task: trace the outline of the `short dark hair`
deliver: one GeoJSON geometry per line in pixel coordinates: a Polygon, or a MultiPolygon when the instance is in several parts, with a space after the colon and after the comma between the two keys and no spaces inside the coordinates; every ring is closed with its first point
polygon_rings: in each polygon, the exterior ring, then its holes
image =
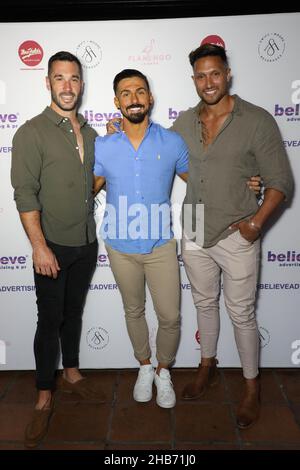
{"type": "Polygon", "coordinates": [[[80,78],[82,79],[83,76],[82,65],[78,58],[76,56],[69,52],[65,51],[60,51],[50,57],[48,61],[48,76],[50,76],[51,69],[53,61],[65,61],[74,62],[78,65],[79,69],[80,78]]]}
{"type": "Polygon", "coordinates": [[[208,43],[206,43],[189,53],[189,60],[192,67],[193,67],[196,61],[201,58],[209,56],[219,56],[226,66],[228,66],[228,60],[225,49],[223,47],[216,45],[208,43]]]}
{"type": "Polygon", "coordinates": [[[150,88],[148,80],[146,76],[141,72],[135,69],[124,69],[116,75],[113,81],[113,87],[115,94],[119,83],[122,80],[126,78],[134,77],[138,77],[142,78],[145,82],[149,92],[150,88]]]}

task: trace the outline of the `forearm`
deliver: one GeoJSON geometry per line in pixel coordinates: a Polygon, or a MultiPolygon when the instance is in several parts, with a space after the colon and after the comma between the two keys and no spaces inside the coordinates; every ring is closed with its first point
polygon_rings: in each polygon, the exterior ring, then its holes
{"type": "Polygon", "coordinates": [[[40,211],[30,211],[28,212],[20,212],[20,218],[23,225],[25,231],[31,243],[33,249],[42,246],[46,246],[46,242],[42,230],[40,220],[40,211]]]}
{"type": "Polygon", "coordinates": [[[93,190],[95,196],[105,184],[105,177],[101,176],[98,176],[94,175],[94,183],[93,190]]]}
{"type": "Polygon", "coordinates": [[[269,188],[271,189],[266,189],[264,197],[264,201],[256,213],[251,219],[251,221],[257,228],[261,229],[266,221],[281,203],[285,199],[285,194],[280,191],[269,188]]]}
{"type": "Polygon", "coordinates": [[[178,175],[183,181],[187,182],[188,178],[188,172],[184,172],[186,173],[181,173],[178,175]]]}

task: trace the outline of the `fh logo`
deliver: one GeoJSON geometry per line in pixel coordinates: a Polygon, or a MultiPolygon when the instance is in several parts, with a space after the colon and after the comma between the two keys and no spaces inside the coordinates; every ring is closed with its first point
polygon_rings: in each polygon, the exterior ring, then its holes
{"type": "Polygon", "coordinates": [[[0,364],[6,364],[6,345],[5,341],[1,340],[0,341],[0,364]]]}
{"type": "Polygon", "coordinates": [[[291,347],[291,348],[295,350],[292,354],[291,356],[291,360],[294,365],[300,365],[300,340],[296,340],[292,342],[291,347]]]}

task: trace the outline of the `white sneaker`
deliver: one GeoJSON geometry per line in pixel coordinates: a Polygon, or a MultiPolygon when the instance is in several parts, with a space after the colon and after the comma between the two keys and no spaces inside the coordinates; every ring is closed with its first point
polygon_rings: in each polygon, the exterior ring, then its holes
{"type": "Polygon", "coordinates": [[[155,373],[152,365],[150,364],[140,366],[137,380],[134,387],[133,394],[134,400],[138,402],[149,402],[152,398],[152,387],[155,373]]]}
{"type": "Polygon", "coordinates": [[[157,388],[157,393],[156,402],[160,407],[165,408],[171,408],[175,406],[176,402],[176,398],[171,379],[169,370],[162,368],[159,375],[155,373],[154,381],[157,388]]]}

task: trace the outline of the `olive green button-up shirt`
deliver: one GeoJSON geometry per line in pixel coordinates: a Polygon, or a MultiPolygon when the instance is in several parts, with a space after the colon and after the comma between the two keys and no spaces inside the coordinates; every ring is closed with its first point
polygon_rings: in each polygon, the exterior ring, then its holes
{"type": "Polygon", "coordinates": [[[204,148],[202,140],[201,122],[199,116],[201,101],[195,108],[191,108],[180,115],[174,123],[172,129],[178,132],[185,140],[189,148],[189,173],[186,196],[184,202],[184,226],[192,227],[192,231],[198,234],[200,221],[203,221],[204,235],[201,244],[204,248],[215,245],[219,240],[226,238],[231,232],[229,226],[253,215],[258,210],[258,201],[253,191],[249,189],[246,183],[250,177],[258,174],[262,176],[265,188],[277,189],[285,194],[286,199],[290,198],[293,185],[291,172],[288,159],[276,121],[267,111],[244,100],[234,95],[235,102],[233,110],[227,118],[218,134],[210,145],[204,148]],[[204,208],[204,220],[200,209],[196,215],[196,206],[204,208]]]}
{"type": "Polygon", "coordinates": [[[93,212],[93,185],[94,143],[97,133],[87,124],[82,115],[78,115],[84,146],[84,159],[82,164],[74,130],[69,119],[58,114],[48,106],[41,114],[28,121],[19,128],[13,137],[11,179],[14,190],[14,198],[19,212],[40,211],[41,215],[41,225],[45,238],[57,244],[68,246],[81,246],[94,241],[96,237],[95,223],[93,212]]]}

